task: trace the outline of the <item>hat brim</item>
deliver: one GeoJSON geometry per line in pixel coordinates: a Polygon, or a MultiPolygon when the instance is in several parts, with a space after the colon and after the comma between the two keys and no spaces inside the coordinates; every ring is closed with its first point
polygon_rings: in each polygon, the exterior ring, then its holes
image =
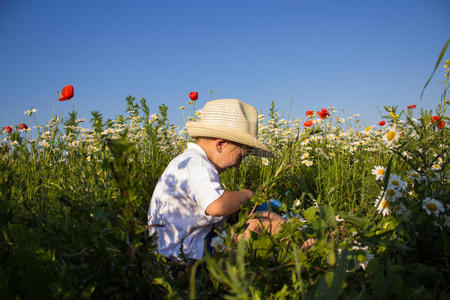
{"type": "Polygon", "coordinates": [[[227,140],[238,143],[244,145],[249,146],[248,153],[249,155],[269,157],[273,157],[273,155],[265,145],[260,141],[256,138],[244,132],[235,129],[222,126],[214,124],[202,122],[186,122],[186,128],[189,135],[194,138],[202,137],[219,138],[227,140]]]}

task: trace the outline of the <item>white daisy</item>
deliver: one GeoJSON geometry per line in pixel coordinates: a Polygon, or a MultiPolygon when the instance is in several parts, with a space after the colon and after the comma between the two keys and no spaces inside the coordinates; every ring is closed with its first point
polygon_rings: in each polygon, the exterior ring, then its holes
{"type": "Polygon", "coordinates": [[[431,168],[433,171],[439,171],[441,168],[440,164],[436,163],[432,165],[431,168]]]}
{"type": "Polygon", "coordinates": [[[400,200],[392,205],[392,212],[397,215],[400,215],[406,212],[407,210],[406,206],[405,206],[400,200]]]}
{"type": "Polygon", "coordinates": [[[216,250],[214,251],[218,251],[220,252],[224,250],[225,248],[225,246],[221,237],[219,236],[217,236],[213,238],[210,243],[210,246],[216,250]]]}
{"type": "Polygon", "coordinates": [[[310,166],[314,163],[312,161],[308,160],[303,160],[301,163],[307,166],[310,166]]]}
{"type": "Polygon", "coordinates": [[[401,133],[402,132],[398,131],[396,127],[390,127],[384,135],[383,134],[383,139],[388,146],[390,146],[394,144],[399,138],[401,133]]]}
{"type": "Polygon", "coordinates": [[[296,199],[294,202],[294,206],[298,207],[301,203],[300,199],[296,199]]]}
{"type": "Polygon", "coordinates": [[[393,186],[388,185],[384,194],[387,199],[395,201],[396,200],[402,196],[402,195],[397,189],[392,187],[393,186]]]}
{"type": "Polygon", "coordinates": [[[263,157],[262,160],[262,164],[266,166],[269,165],[269,160],[267,158],[263,157]]]}
{"type": "Polygon", "coordinates": [[[375,205],[377,209],[378,212],[385,216],[390,214],[390,208],[389,210],[390,205],[389,203],[384,196],[385,194],[383,193],[380,198],[375,201],[375,205]]]}
{"type": "Polygon", "coordinates": [[[389,177],[389,181],[388,185],[396,188],[400,190],[404,190],[406,187],[406,183],[402,180],[400,176],[395,174],[391,174],[389,177]]]}
{"type": "Polygon", "coordinates": [[[383,180],[385,175],[385,167],[381,166],[375,166],[371,173],[376,176],[376,180],[383,180]]]}
{"type": "Polygon", "coordinates": [[[335,220],[336,218],[336,222],[341,222],[346,221],[342,218],[341,217],[339,213],[337,216],[336,214],[335,220]]]}
{"type": "Polygon", "coordinates": [[[419,182],[421,182],[423,179],[421,175],[417,172],[414,170],[412,170],[408,172],[408,175],[410,179],[415,180],[419,182]]]}
{"type": "Polygon", "coordinates": [[[428,197],[423,202],[423,206],[422,206],[429,215],[430,215],[439,216],[437,215],[441,212],[444,212],[444,208],[442,203],[439,201],[435,199],[428,197]]]}

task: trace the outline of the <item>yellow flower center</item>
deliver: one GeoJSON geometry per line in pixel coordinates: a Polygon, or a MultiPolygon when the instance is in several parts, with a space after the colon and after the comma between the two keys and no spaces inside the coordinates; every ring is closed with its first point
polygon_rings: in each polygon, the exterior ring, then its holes
{"type": "Polygon", "coordinates": [[[381,205],[383,209],[387,209],[389,207],[389,203],[386,201],[382,201],[381,205]]]}
{"type": "Polygon", "coordinates": [[[417,173],[413,173],[411,176],[415,178],[419,178],[419,175],[417,173]]]}
{"type": "Polygon", "coordinates": [[[385,174],[385,170],[383,169],[378,169],[377,172],[379,175],[384,175],[385,174]]]}
{"type": "Polygon", "coordinates": [[[393,140],[394,139],[396,135],[395,131],[390,131],[386,134],[388,135],[386,136],[389,141],[393,140]]]}
{"type": "Polygon", "coordinates": [[[368,132],[371,130],[371,127],[369,126],[365,128],[365,131],[368,132]]]}
{"type": "Polygon", "coordinates": [[[387,194],[391,197],[395,195],[395,191],[391,189],[389,189],[388,191],[387,189],[387,194]]]}
{"type": "Polygon", "coordinates": [[[220,245],[216,245],[216,250],[221,251],[222,249],[222,245],[218,244],[220,245]]]}
{"type": "Polygon", "coordinates": [[[391,184],[392,182],[392,185],[396,186],[399,186],[400,184],[401,183],[397,180],[392,180],[391,184]]]}
{"type": "Polygon", "coordinates": [[[429,204],[426,204],[427,209],[432,212],[436,211],[437,209],[437,208],[436,204],[432,203],[427,203],[429,204]]]}

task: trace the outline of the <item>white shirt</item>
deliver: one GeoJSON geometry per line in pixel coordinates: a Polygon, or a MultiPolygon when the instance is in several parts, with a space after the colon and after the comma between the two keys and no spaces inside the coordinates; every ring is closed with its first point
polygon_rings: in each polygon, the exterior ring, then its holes
{"type": "Polygon", "coordinates": [[[201,147],[193,143],[188,143],[187,149],[169,163],[158,182],[153,193],[148,214],[148,225],[161,225],[149,228],[149,234],[157,233],[158,239],[158,252],[167,257],[180,257],[180,244],[183,243],[183,251],[186,257],[194,259],[199,259],[203,257],[204,239],[215,223],[221,222],[225,218],[207,215],[205,211],[207,207],[224,193],[218,172],[201,147]]]}

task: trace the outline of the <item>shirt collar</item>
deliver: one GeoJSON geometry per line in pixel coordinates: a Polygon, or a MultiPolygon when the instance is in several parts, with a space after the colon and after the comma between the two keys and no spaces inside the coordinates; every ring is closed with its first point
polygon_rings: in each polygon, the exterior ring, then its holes
{"type": "Polygon", "coordinates": [[[197,144],[196,143],[188,142],[187,145],[187,149],[191,149],[195,150],[199,152],[207,158],[207,155],[203,148],[201,147],[197,144]]]}

